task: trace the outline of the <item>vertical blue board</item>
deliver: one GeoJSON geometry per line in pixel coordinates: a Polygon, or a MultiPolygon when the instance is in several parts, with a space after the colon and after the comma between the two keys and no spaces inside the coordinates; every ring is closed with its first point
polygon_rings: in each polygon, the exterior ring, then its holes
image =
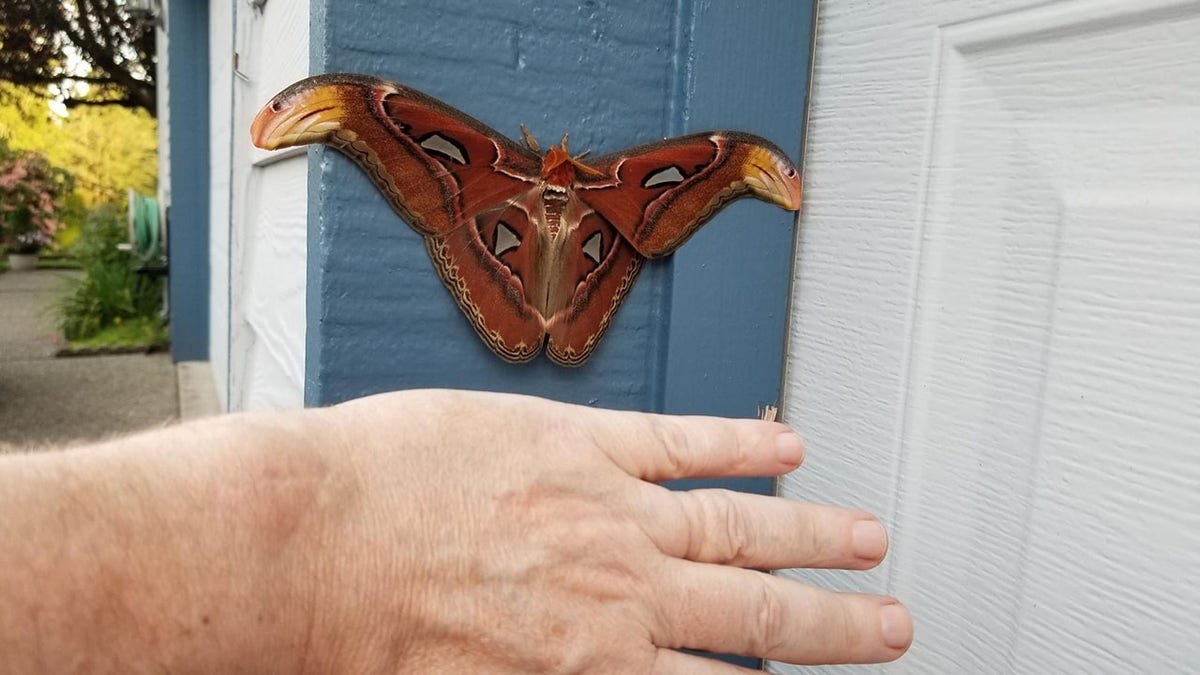
{"type": "Polygon", "coordinates": [[[170,173],[172,184],[168,231],[169,276],[168,289],[172,358],[176,361],[209,359],[209,319],[209,139],[208,2],[204,0],[171,0],[167,14],[169,39],[168,46],[168,79],[170,83],[169,113],[170,173]]]}
{"type": "MultiPolygon", "coordinates": [[[[724,209],[675,254],[670,300],[671,329],[668,340],[663,407],[664,412],[745,417],[754,415],[759,405],[778,405],[782,381],[796,215],[755,200],[741,200],[724,209]]],[[[812,2],[741,3],[697,1],[691,33],[691,74],[682,131],[690,132],[713,128],[737,128],[773,139],[798,164],[808,85],[812,2]]],[[[739,479],[720,481],[678,481],[673,487],[719,486],[766,494],[773,490],[771,479],[739,479]]]]}
{"type": "MultiPolygon", "coordinates": [[[[318,406],[385,390],[435,386],[522,392],[605,407],[746,415],[759,403],[777,401],[791,254],[791,216],[763,204],[736,204],[669,260],[648,263],[593,357],[580,369],[564,369],[543,359],[516,366],[500,361],[479,341],[434,272],[419,236],[397,218],[360,170],[335,151],[317,147],[311,152],[306,402],[318,406]]],[[[312,72],[365,72],[400,81],[434,95],[514,137],[522,121],[544,142],[571,132],[571,149],[602,153],[699,127],[741,127],[773,137],[786,149],[797,149],[806,64],[809,3],[761,2],[749,13],[730,4],[620,0],[559,3],[546,0],[410,0],[342,2],[315,0],[312,9],[312,72]]]]}

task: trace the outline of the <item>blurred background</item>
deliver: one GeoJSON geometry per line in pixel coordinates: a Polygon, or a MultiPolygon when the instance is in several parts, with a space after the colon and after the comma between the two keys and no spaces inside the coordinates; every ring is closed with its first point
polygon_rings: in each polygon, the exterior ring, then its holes
{"type": "Polygon", "coordinates": [[[6,1],[0,4],[0,269],[0,443],[45,443],[83,439],[164,422],[178,416],[174,367],[165,351],[169,343],[165,298],[165,220],[158,204],[158,137],[156,89],[156,27],[121,2],[6,1]]]}

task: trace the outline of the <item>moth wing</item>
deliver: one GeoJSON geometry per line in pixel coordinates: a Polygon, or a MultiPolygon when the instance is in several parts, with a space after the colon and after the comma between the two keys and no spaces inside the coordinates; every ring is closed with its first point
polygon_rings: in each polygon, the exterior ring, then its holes
{"type": "Polygon", "coordinates": [[[251,127],[254,144],[267,150],[319,142],[339,149],[363,169],[395,210],[425,238],[426,247],[436,271],[484,343],[505,360],[517,362],[533,359],[542,349],[546,324],[541,314],[524,300],[523,280],[509,266],[538,247],[536,233],[519,204],[527,199],[540,171],[540,157],[469,116],[416,90],[378,78],[347,74],[329,74],[306,78],[281,92],[259,112],[251,127]],[[506,239],[498,243],[506,250],[497,254],[497,232],[520,238],[528,245],[514,252],[506,239]],[[502,218],[508,222],[499,230],[495,229],[502,218]]]}
{"type": "Polygon", "coordinates": [[[551,305],[559,308],[548,321],[548,357],[560,365],[579,366],[592,354],[624,298],[632,286],[640,270],[643,258],[607,219],[590,209],[580,220],[578,226],[568,235],[552,294],[551,305]]]}
{"type": "Polygon", "coordinates": [[[479,336],[494,352],[506,361],[522,363],[539,355],[545,340],[546,322],[539,309],[529,302],[529,289],[536,286],[542,243],[535,223],[529,218],[527,202],[537,197],[531,193],[527,193],[520,198],[480,213],[462,227],[453,228],[444,235],[426,237],[427,250],[440,277],[479,336]]]}
{"type": "Polygon", "coordinates": [[[347,74],[324,74],[300,80],[277,95],[259,112],[251,126],[252,141],[260,148],[273,149],[321,142],[341,150],[367,173],[391,205],[415,229],[425,235],[446,234],[480,212],[503,203],[530,188],[540,173],[540,157],[471,117],[427,95],[394,82],[367,76],[347,74]]]}
{"type": "Polygon", "coordinates": [[[791,210],[799,209],[800,202],[800,181],[798,172],[785,153],[769,141],[755,135],[726,131],[714,131],[689,135],[643,145],[588,161],[599,175],[581,174],[576,186],[578,196],[613,224],[638,252],[647,257],[664,256],[676,250],[727,203],[744,196],[753,196],[791,210]]]}

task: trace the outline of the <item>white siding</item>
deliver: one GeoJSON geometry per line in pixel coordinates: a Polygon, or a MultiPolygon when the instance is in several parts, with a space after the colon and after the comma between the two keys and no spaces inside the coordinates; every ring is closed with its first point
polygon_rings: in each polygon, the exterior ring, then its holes
{"type": "Polygon", "coordinates": [[[825,0],[821,8],[785,413],[810,439],[809,466],[782,481],[782,492],[797,498],[855,504],[881,514],[894,536],[890,562],[872,574],[804,573],[801,577],[845,588],[895,594],[913,607],[918,635],[910,654],[887,673],[1164,673],[1191,670],[1200,656],[1200,383],[1200,1],[922,0],[906,4],[825,0]]]}
{"type": "Polygon", "coordinates": [[[210,178],[210,330],[209,351],[215,388],[223,408],[229,409],[229,365],[230,293],[229,278],[231,249],[229,233],[230,173],[230,126],[233,33],[232,28],[232,2],[210,2],[209,20],[211,173],[210,178]]]}
{"type": "Polygon", "coordinates": [[[212,41],[213,209],[212,360],[222,401],[228,409],[299,406],[303,401],[305,318],[307,167],[305,154],[269,154],[251,147],[248,130],[255,113],[274,93],[308,74],[308,3],[275,3],[259,12],[242,3],[213,3],[210,16],[212,41]],[[232,71],[235,52],[239,72],[232,71]]]}
{"type": "Polygon", "coordinates": [[[161,208],[165,211],[170,206],[170,152],[169,133],[170,127],[168,69],[168,36],[164,28],[166,24],[166,13],[169,9],[169,2],[164,2],[161,19],[161,24],[156,30],[156,51],[157,57],[155,78],[157,85],[157,134],[158,184],[157,197],[161,208]]]}

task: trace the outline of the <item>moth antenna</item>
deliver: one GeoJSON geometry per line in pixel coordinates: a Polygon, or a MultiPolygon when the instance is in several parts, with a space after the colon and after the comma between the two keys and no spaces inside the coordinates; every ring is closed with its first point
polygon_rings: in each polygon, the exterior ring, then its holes
{"type": "Polygon", "coordinates": [[[528,130],[523,123],[519,125],[523,134],[525,142],[529,148],[538,153],[541,153],[540,147],[536,140],[528,130]]]}
{"type": "Polygon", "coordinates": [[[561,147],[564,153],[567,153],[567,144],[569,133],[564,133],[561,143],[561,147]]]}
{"type": "Polygon", "coordinates": [[[570,157],[570,162],[579,170],[586,174],[593,176],[601,176],[605,175],[603,171],[599,170],[584,163],[579,159],[590,152],[590,150],[575,157],[570,157]]]}
{"type": "Polygon", "coordinates": [[[573,157],[575,158],[572,158],[578,161],[585,157],[591,153],[591,149],[588,149],[573,157]]]}

